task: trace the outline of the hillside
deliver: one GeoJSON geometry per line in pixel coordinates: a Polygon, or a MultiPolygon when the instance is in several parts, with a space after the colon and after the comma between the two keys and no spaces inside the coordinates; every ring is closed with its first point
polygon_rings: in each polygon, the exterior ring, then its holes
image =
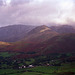
{"type": "Polygon", "coordinates": [[[4,51],[6,49],[13,44],[6,42],[4,42],[0,41],[0,51],[4,51]]]}
{"type": "Polygon", "coordinates": [[[22,39],[22,37],[23,39],[25,35],[34,28],[34,26],[20,25],[10,25],[12,26],[1,27],[0,30],[0,35],[1,33],[0,37],[0,41],[9,42],[15,42],[22,39]]]}
{"type": "Polygon", "coordinates": [[[61,34],[63,35],[58,35],[45,41],[41,43],[35,44],[37,43],[29,43],[23,42],[25,41],[12,45],[14,46],[10,46],[8,51],[12,50],[13,51],[17,52],[21,52],[24,53],[19,55],[16,57],[22,58],[23,56],[23,58],[27,57],[25,58],[29,57],[33,57],[43,55],[49,55],[53,53],[56,53],[54,54],[59,53],[75,53],[75,34],[61,34]]]}
{"type": "Polygon", "coordinates": [[[75,33],[61,34],[58,33],[54,31],[48,27],[44,25],[40,26],[39,26],[33,29],[29,32],[27,34],[23,39],[17,42],[12,43],[10,46],[2,48],[4,49],[4,51],[16,52],[20,52],[23,53],[17,56],[18,57],[27,57],[25,58],[30,57],[31,57],[43,55],[47,55],[53,53],[75,53],[75,45],[74,47],[75,43],[75,33]]]}
{"type": "Polygon", "coordinates": [[[45,41],[55,36],[59,35],[59,34],[48,27],[44,25],[40,26],[39,26],[35,28],[28,33],[23,40],[27,42],[31,42],[34,43],[32,42],[36,43],[40,43],[45,41]]]}
{"type": "Polygon", "coordinates": [[[50,39],[47,41],[39,45],[41,46],[38,48],[42,50],[43,50],[43,51],[45,54],[48,53],[46,54],[51,53],[75,53],[75,45],[74,47],[75,43],[75,34],[63,34],[58,36],[51,38],[53,39],[50,39]],[[41,48],[42,46],[42,49],[41,48]]]}
{"type": "Polygon", "coordinates": [[[30,49],[27,50],[31,51],[33,50],[33,52],[43,55],[53,53],[75,53],[75,34],[61,34],[63,35],[58,35],[45,41],[45,42],[40,43],[37,45],[32,46],[30,49]]]}
{"type": "Polygon", "coordinates": [[[62,25],[60,26],[51,26],[50,28],[55,31],[59,33],[75,33],[75,27],[74,26],[66,25],[62,25]]]}
{"type": "Polygon", "coordinates": [[[0,46],[3,45],[11,45],[9,43],[0,41],[0,46]]]}
{"type": "Polygon", "coordinates": [[[16,42],[11,46],[10,46],[9,50],[18,51],[23,52],[21,51],[26,51],[24,52],[28,51],[27,52],[30,51],[30,49],[33,49],[35,45],[37,45],[45,41],[46,41],[51,38],[55,36],[60,35],[58,33],[52,30],[48,27],[44,25],[43,26],[39,26],[30,31],[24,38],[23,40],[16,42]]]}

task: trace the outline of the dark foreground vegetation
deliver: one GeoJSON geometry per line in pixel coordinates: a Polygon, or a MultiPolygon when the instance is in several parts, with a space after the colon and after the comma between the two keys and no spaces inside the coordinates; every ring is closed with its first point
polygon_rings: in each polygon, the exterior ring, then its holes
{"type": "MultiPolygon", "coordinates": [[[[16,59],[13,59],[12,56],[15,54],[12,53],[9,54],[9,52],[1,52],[0,55],[0,75],[75,75],[75,58],[74,60],[75,56],[75,53],[69,53],[65,54],[65,53],[62,54],[56,53],[45,56],[41,56],[32,58],[18,59],[20,58],[16,59]]],[[[17,55],[21,53],[15,53],[16,56],[17,55]]]]}

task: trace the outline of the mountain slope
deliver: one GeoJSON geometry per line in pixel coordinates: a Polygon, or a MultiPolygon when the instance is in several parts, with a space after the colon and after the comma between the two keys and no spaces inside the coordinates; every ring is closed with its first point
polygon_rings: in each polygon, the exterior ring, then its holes
{"type": "Polygon", "coordinates": [[[25,57],[23,58],[29,57],[33,57],[43,55],[47,55],[53,53],[75,53],[75,33],[63,34],[59,34],[48,27],[44,25],[43,26],[39,26],[33,29],[29,32],[27,34],[24,38],[23,40],[16,42],[11,44],[10,46],[6,47],[5,48],[6,51],[16,52],[20,52],[23,53],[17,56],[18,57],[25,57]]]}
{"type": "Polygon", "coordinates": [[[9,42],[14,42],[19,40],[23,38],[24,38],[25,35],[34,28],[34,26],[20,25],[10,25],[12,26],[1,27],[0,30],[0,35],[1,33],[0,37],[0,41],[9,42]]]}
{"type": "Polygon", "coordinates": [[[25,35],[24,41],[29,42],[40,43],[49,39],[59,34],[48,27],[44,25],[41,26],[39,26],[30,31],[26,36],[25,35]]]}
{"type": "Polygon", "coordinates": [[[23,42],[25,41],[18,43],[20,44],[16,44],[12,46],[10,46],[8,51],[11,51],[9,50],[17,52],[21,52],[24,53],[17,56],[15,57],[24,58],[29,58],[37,56],[45,55],[49,55],[53,53],[63,53],[61,54],[66,53],[75,53],[75,34],[61,34],[63,35],[58,35],[45,41],[41,43],[35,44],[37,43],[29,43],[23,42]]]}
{"type": "Polygon", "coordinates": [[[23,51],[27,52],[31,50],[29,49],[33,49],[31,51],[35,50],[32,48],[36,47],[34,46],[37,45],[45,41],[46,41],[51,38],[60,34],[56,33],[58,32],[53,31],[48,27],[44,25],[43,26],[39,26],[35,28],[28,33],[23,40],[16,42],[9,48],[9,50],[18,51],[22,52],[23,51]]]}
{"type": "MultiPolygon", "coordinates": [[[[45,52],[44,51],[45,54],[50,52],[51,54],[51,52],[54,53],[70,53],[75,52],[75,34],[64,34],[60,35],[51,39],[46,42],[42,44],[42,46],[45,52]]],[[[39,46],[39,48],[40,48],[40,47],[39,46]]]]}
{"type": "Polygon", "coordinates": [[[0,51],[4,51],[6,49],[13,44],[6,42],[4,42],[0,41],[0,51]]]}
{"type": "Polygon", "coordinates": [[[75,33],[75,28],[73,26],[67,25],[63,25],[61,26],[51,26],[50,28],[55,31],[59,33],[75,33]]]}

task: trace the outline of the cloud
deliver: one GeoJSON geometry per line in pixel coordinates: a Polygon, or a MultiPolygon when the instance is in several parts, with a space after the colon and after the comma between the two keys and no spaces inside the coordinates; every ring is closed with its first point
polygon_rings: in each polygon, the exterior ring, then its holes
{"type": "Polygon", "coordinates": [[[0,4],[1,5],[0,8],[0,24],[1,26],[6,25],[17,24],[21,23],[19,24],[35,25],[48,24],[74,24],[75,22],[75,16],[74,18],[75,14],[74,15],[75,11],[75,6],[74,8],[75,3],[74,0],[11,0],[11,2],[7,4],[2,4],[4,3],[0,0],[1,1],[0,4]]]}
{"type": "Polygon", "coordinates": [[[4,5],[3,4],[3,1],[1,0],[0,1],[0,6],[4,5]]]}
{"type": "Polygon", "coordinates": [[[32,1],[34,0],[11,0],[11,2],[9,2],[13,5],[19,5],[31,2],[32,1]]]}

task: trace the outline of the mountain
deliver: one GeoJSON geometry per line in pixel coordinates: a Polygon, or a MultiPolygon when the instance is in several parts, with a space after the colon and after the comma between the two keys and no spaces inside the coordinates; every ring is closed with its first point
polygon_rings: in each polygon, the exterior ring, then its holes
{"type": "Polygon", "coordinates": [[[38,43],[45,41],[59,34],[48,27],[44,25],[41,26],[39,26],[33,29],[29,32],[28,33],[23,40],[27,42],[31,42],[38,43]]]}
{"type": "Polygon", "coordinates": [[[0,37],[0,41],[9,42],[14,42],[19,40],[23,38],[24,38],[25,35],[34,28],[36,28],[34,26],[20,25],[10,25],[12,26],[1,27],[0,30],[0,35],[1,33],[0,37]]]}
{"type": "Polygon", "coordinates": [[[31,47],[30,51],[33,50],[33,51],[38,53],[39,55],[40,53],[43,54],[58,53],[71,53],[75,52],[75,33],[71,34],[64,34],[58,35],[43,42],[36,45],[32,47],[31,47]]]}
{"type": "Polygon", "coordinates": [[[40,49],[44,51],[42,51],[43,53],[42,54],[57,53],[75,53],[75,45],[74,47],[75,43],[75,33],[71,33],[73,34],[64,34],[56,36],[52,38],[47,41],[46,41],[39,45],[38,49],[40,49]],[[41,49],[41,48],[42,48],[43,49],[41,49]]]}
{"type": "MultiPolygon", "coordinates": [[[[64,53],[75,53],[75,34],[62,34],[62,35],[59,35],[49,39],[47,41],[38,44],[30,44],[28,45],[27,43],[25,46],[27,46],[27,47],[24,47],[24,45],[20,47],[20,50],[17,49],[17,52],[19,52],[19,51],[23,52],[24,54],[19,55],[17,57],[24,57],[25,58],[25,57],[35,57],[35,56],[41,56],[41,55],[49,55],[53,53],[53,54],[60,53],[61,54],[61,53],[64,54],[64,53]],[[21,48],[21,47],[23,47],[21,48]],[[22,50],[23,50],[23,51],[22,50]]],[[[17,48],[17,47],[16,47],[17,48]]]]}
{"type": "Polygon", "coordinates": [[[17,42],[12,43],[8,46],[6,46],[6,47],[2,49],[1,47],[0,51],[1,50],[12,52],[19,52],[20,54],[15,57],[21,58],[19,57],[24,58],[30,57],[28,58],[42,55],[50,55],[52,53],[75,53],[75,33],[72,33],[60,34],[54,31],[50,28],[44,25],[41,26],[39,26],[33,29],[27,33],[23,39],[17,42]]]}
{"type": "Polygon", "coordinates": [[[34,46],[39,44],[40,43],[41,43],[48,40],[49,39],[55,36],[60,35],[58,33],[52,30],[48,27],[44,25],[40,26],[39,26],[33,29],[25,36],[23,40],[16,42],[9,48],[9,50],[18,51],[22,52],[23,51],[27,52],[30,51],[31,48],[33,51],[34,46]]]}
{"type": "Polygon", "coordinates": [[[64,25],[60,26],[51,26],[50,28],[55,31],[59,33],[75,33],[75,27],[68,25],[64,25]]]}
{"type": "Polygon", "coordinates": [[[58,35],[51,38],[47,40],[40,43],[35,43],[37,42],[33,43],[31,41],[31,43],[23,41],[21,41],[9,46],[9,47],[6,48],[6,51],[8,51],[11,52],[9,51],[14,52],[18,52],[22,53],[14,57],[21,58],[29,58],[43,55],[45,56],[46,55],[55,54],[60,53],[58,54],[71,53],[75,53],[75,34],[60,34],[62,35],[58,35]]]}

